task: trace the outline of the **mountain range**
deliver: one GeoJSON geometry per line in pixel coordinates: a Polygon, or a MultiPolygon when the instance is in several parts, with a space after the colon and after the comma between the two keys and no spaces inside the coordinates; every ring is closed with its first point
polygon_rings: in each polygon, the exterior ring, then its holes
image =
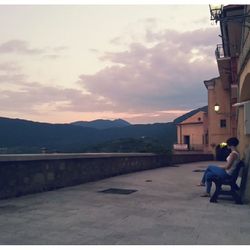
{"type": "MultiPolygon", "coordinates": [[[[93,121],[92,128],[88,122],[87,127],[81,125],[71,124],[55,124],[35,122],[26,120],[5,118],[1,117],[0,120],[0,153],[40,153],[42,148],[46,148],[48,152],[99,152],[98,145],[104,146],[105,142],[109,144],[114,140],[130,138],[139,139],[145,138],[160,141],[158,142],[168,149],[176,139],[176,129],[174,123],[168,123],[133,125],[128,125],[121,127],[121,121],[119,121],[116,127],[116,122],[110,122],[109,128],[96,129],[97,123],[93,121]]],[[[124,122],[123,125],[128,124],[124,122]]]]}
{"type": "Polygon", "coordinates": [[[109,120],[97,119],[98,120],[90,121],[78,121],[70,123],[71,125],[75,125],[85,127],[100,129],[106,129],[116,127],[124,127],[132,125],[128,122],[124,120],[120,119],[112,120],[114,121],[109,120]]]}
{"type": "Polygon", "coordinates": [[[177,141],[176,124],[199,110],[197,109],[186,114],[171,122],[165,123],[143,124],[137,124],[133,125],[122,119],[118,119],[113,121],[100,119],[90,122],[78,121],[67,124],[54,124],[37,122],[20,119],[15,119],[0,117],[0,153],[41,153],[45,148],[49,153],[60,152],[133,152],[162,151],[171,149],[173,144],[177,141]]]}

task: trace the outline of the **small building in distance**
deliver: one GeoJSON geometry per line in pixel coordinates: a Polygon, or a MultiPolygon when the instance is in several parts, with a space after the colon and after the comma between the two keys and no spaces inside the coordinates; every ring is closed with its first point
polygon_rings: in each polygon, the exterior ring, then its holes
{"type": "Polygon", "coordinates": [[[181,119],[176,121],[177,131],[177,138],[178,142],[174,146],[174,150],[181,150],[200,151],[207,152],[208,148],[208,142],[207,119],[207,106],[202,108],[201,108],[187,114],[181,119]]]}

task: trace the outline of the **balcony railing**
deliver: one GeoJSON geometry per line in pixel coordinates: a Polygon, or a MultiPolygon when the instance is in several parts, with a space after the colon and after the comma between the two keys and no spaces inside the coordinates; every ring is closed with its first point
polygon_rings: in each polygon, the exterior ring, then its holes
{"type": "Polygon", "coordinates": [[[223,45],[221,44],[217,44],[217,49],[216,47],[215,53],[216,59],[220,59],[225,57],[223,45]]]}
{"type": "Polygon", "coordinates": [[[190,144],[188,147],[188,144],[174,144],[173,147],[174,150],[181,151],[203,151],[205,146],[206,145],[200,144],[190,144]]]}

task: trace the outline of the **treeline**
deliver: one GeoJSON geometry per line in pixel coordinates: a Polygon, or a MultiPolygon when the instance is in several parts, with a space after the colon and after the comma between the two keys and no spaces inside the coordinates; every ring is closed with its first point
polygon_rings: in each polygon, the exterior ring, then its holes
{"type": "Polygon", "coordinates": [[[115,127],[107,129],[97,129],[88,127],[84,127],[70,124],[56,124],[42,123],[18,119],[0,118],[0,153],[41,153],[42,150],[46,149],[46,151],[51,153],[58,152],[102,152],[102,150],[109,152],[139,152],[143,151],[147,152],[168,149],[172,149],[172,144],[176,142],[176,127],[174,123],[161,123],[141,125],[131,125],[123,127],[115,127]]]}

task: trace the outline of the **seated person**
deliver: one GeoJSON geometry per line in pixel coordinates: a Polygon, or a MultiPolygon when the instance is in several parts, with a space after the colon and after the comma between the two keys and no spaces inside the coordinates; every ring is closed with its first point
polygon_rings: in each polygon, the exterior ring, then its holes
{"type": "Polygon", "coordinates": [[[209,165],[208,167],[204,173],[203,177],[199,185],[197,186],[206,186],[206,192],[200,197],[210,197],[210,193],[212,185],[212,177],[217,176],[223,179],[229,178],[232,174],[237,165],[240,160],[240,156],[239,153],[236,148],[239,143],[238,139],[234,137],[227,139],[227,144],[230,149],[231,149],[231,153],[229,155],[226,160],[227,162],[225,166],[221,166],[209,165]]]}

